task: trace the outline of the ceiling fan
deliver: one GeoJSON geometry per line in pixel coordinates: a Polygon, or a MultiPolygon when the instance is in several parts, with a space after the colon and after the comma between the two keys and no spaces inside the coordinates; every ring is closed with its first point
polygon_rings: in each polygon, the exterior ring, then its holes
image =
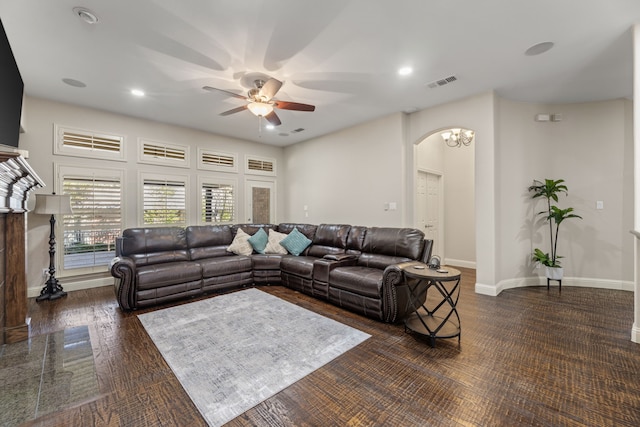
{"type": "Polygon", "coordinates": [[[247,109],[255,115],[259,117],[263,117],[272,125],[277,126],[282,123],[273,108],[288,110],[303,111],[315,111],[315,106],[307,104],[277,100],[273,98],[284,83],[274,78],[269,78],[268,80],[258,79],[253,81],[254,87],[249,90],[246,97],[233,92],[208,86],[203,87],[204,90],[224,93],[228,95],[248,101],[248,104],[220,113],[221,116],[225,116],[239,112],[247,109]]]}

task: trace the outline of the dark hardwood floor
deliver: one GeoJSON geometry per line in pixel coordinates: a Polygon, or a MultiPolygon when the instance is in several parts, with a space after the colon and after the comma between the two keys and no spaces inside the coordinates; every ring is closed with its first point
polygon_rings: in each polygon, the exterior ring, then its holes
{"type": "MultiPolygon", "coordinates": [[[[640,345],[629,341],[633,318],[633,292],[564,286],[560,294],[557,287],[537,287],[506,290],[496,298],[474,294],[475,274],[473,270],[461,269],[464,275],[458,308],[462,324],[461,344],[455,339],[439,340],[433,349],[426,342],[404,332],[404,326],[376,322],[280,286],[260,287],[264,291],[371,334],[370,339],[232,421],[229,426],[634,426],[640,425],[640,345]]],[[[205,423],[137,319],[136,313],[123,313],[116,304],[111,287],[69,293],[68,297],[57,301],[40,303],[30,300],[29,313],[32,318],[32,335],[52,332],[73,326],[88,325],[94,351],[100,394],[90,400],[34,420],[26,425],[58,426],[201,426],[205,423]]]]}

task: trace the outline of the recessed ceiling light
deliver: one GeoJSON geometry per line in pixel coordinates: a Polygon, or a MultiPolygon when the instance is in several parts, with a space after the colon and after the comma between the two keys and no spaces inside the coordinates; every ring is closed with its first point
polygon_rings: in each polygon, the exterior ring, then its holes
{"type": "Polygon", "coordinates": [[[525,51],[525,55],[528,56],[532,56],[539,55],[546,52],[552,48],[553,48],[554,44],[553,42],[543,42],[534,45],[530,47],[525,51]]]}
{"type": "Polygon", "coordinates": [[[145,95],[145,92],[141,90],[137,89],[132,89],[131,92],[132,95],[136,96],[141,97],[145,95]]]}
{"type": "Polygon", "coordinates": [[[99,21],[97,17],[94,13],[87,9],[82,7],[74,7],[72,10],[78,17],[88,24],[95,24],[99,21]]]}
{"type": "Polygon", "coordinates": [[[62,81],[66,84],[75,87],[82,88],[86,87],[86,84],[84,82],[77,80],[69,78],[63,78],[62,81]]]}
{"type": "Polygon", "coordinates": [[[265,127],[266,129],[271,130],[275,129],[275,126],[272,124],[267,124],[265,127]]]}
{"type": "Polygon", "coordinates": [[[412,74],[413,70],[412,67],[407,66],[399,69],[398,70],[398,74],[401,76],[406,76],[412,74]]]}

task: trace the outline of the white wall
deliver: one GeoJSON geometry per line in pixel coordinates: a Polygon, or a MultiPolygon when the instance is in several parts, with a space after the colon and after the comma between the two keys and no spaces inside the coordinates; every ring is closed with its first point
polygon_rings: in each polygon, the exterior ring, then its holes
{"type": "Polygon", "coordinates": [[[404,226],[405,207],[403,125],[403,115],[399,113],[288,147],[284,149],[287,181],[286,190],[286,216],[292,222],[325,223],[341,223],[371,226],[404,226]],[[396,210],[384,210],[387,203],[396,203],[396,210]]]}
{"type": "MultiPolygon", "coordinates": [[[[162,174],[189,175],[190,199],[187,224],[197,224],[199,213],[197,179],[198,175],[216,176],[237,181],[237,218],[245,218],[244,205],[244,180],[252,176],[244,174],[245,154],[276,159],[277,168],[276,193],[277,197],[276,222],[285,221],[283,197],[286,171],[284,165],[283,148],[275,147],[216,135],[179,127],[36,98],[26,97],[24,107],[26,133],[21,135],[20,148],[29,151],[29,163],[48,186],[37,193],[51,193],[54,189],[54,164],[88,167],[122,168],[125,172],[124,205],[124,228],[139,226],[138,171],[162,174]],[[125,136],[126,162],[98,160],[53,154],[54,124],[94,131],[125,136]],[[139,137],[166,142],[189,145],[191,149],[191,165],[189,169],[141,164],[137,164],[137,141],[139,137]],[[197,146],[238,154],[238,173],[225,173],[197,170],[197,146]]],[[[48,245],[49,228],[48,217],[28,213],[27,251],[28,261],[27,277],[30,296],[38,293],[43,284],[42,269],[49,266],[48,245]]],[[[61,282],[68,291],[74,289],[73,280],[69,278],[61,282]]],[[[33,195],[29,201],[29,209],[33,208],[36,199],[33,195]]],[[[95,284],[103,284],[105,280],[99,281],[95,284]]]]}
{"type": "MultiPolygon", "coordinates": [[[[127,162],[121,165],[126,170],[127,184],[125,227],[137,225],[137,170],[142,169],[163,172],[167,168],[136,164],[135,142],[139,136],[164,141],[190,144],[194,149],[190,174],[193,193],[199,171],[195,169],[195,146],[205,146],[238,153],[241,160],[246,153],[276,159],[278,166],[277,195],[277,221],[320,223],[344,223],[375,226],[413,226],[415,215],[415,180],[419,157],[416,144],[435,131],[454,126],[476,130],[474,170],[464,168],[458,176],[465,181],[472,172],[475,183],[475,250],[478,292],[495,295],[504,288],[539,283],[529,259],[533,245],[543,244],[547,234],[531,225],[533,211],[526,189],[533,178],[565,178],[569,187],[568,205],[575,207],[584,220],[567,222],[561,231],[560,251],[565,257],[566,275],[598,286],[626,288],[633,278],[633,246],[628,231],[633,228],[633,148],[632,103],[626,100],[569,105],[534,105],[499,99],[491,92],[407,115],[398,113],[283,149],[93,110],[31,98],[25,100],[26,132],[21,138],[20,147],[30,152],[29,162],[49,186],[39,192],[49,193],[52,189],[54,162],[98,167],[106,162],[53,155],[53,123],[127,136],[127,162]],[[563,121],[556,123],[535,123],[533,116],[540,112],[562,113],[563,121]],[[595,211],[595,200],[604,201],[605,210],[595,211]],[[397,210],[385,210],[385,204],[397,203],[397,210]],[[544,155],[550,152],[556,153],[550,162],[544,155]]],[[[42,286],[41,270],[48,265],[47,243],[48,219],[28,214],[28,281],[32,292],[42,286]]],[[[243,182],[245,178],[242,171],[237,175],[240,211],[244,206],[243,182]]],[[[457,169],[457,162],[445,162],[444,169],[457,169]]],[[[196,211],[192,210],[189,222],[196,223],[196,211]]],[[[460,258],[472,257],[463,253],[460,258]]]]}
{"type": "Polygon", "coordinates": [[[560,196],[559,207],[573,207],[582,220],[566,220],[561,226],[557,252],[565,257],[561,262],[565,268],[565,283],[579,283],[629,290],[633,276],[633,242],[629,234],[633,224],[633,150],[631,113],[632,106],[630,100],[621,100],[563,105],[545,105],[521,103],[498,99],[496,182],[499,241],[497,257],[500,261],[498,269],[498,292],[501,288],[538,284],[537,276],[542,273],[535,269],[529,257],[534,247],[539,247],[548,253],[548,228],[534,215],[545,208],[543,201],[533,202],[527,190],[533,179],[565,179],[569,192],[568,197],[560,196]],[[539,113],[559,113],[563,117],[561,122],[536,122],[533,117],[539,113]],[[597,200],[604,202],[604,210],[596,210],[597,200]]]}
{"type": "MultiPolygon", "coordinates": [[[[416,212],[415,201],[415,172],[418,160],[416,145],[431,133],[447,128],[460,127],[472,129],[476,132],[474,141],[475,155],[473,170],[475,185],[474,209],[475,213],[475,225],[476,291],[493,294],[497,282],[496,271],[496,239],[498,232],[496,227],[495,176],[495,157],[494,116],[495,102],[493,93],[485,93],[458,101],[423,110],[410,115],[407,134],[405,139],[407,160],[406,164],[412,167],[406,174],[407,184],[407,208],[410,214],[409,223],[413,224],[416,212]]],[[[471,257],[470,251],[458,255],[462,257],[471,257]]],[[[466,170],[461,176],[470,172],[466,170]]]]}

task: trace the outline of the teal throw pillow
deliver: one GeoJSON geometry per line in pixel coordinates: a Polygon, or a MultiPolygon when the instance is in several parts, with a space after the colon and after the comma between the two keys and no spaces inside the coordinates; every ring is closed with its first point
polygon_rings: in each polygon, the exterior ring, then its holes
{"type": "Polygon", "coordinates": [[[288,250],[288,252],[295,256],[299,255],[310,245],[312,241],[308,238],[295,227],[279,244],[288,250]]]}
{"type": "Polygon", "coordinates": [[[248,239],[249,242],[255,251],[261,254],[265,254],[265,250],[268,240],[268,236],[264,229],[260,228],[255,234],[248,239]]]}

